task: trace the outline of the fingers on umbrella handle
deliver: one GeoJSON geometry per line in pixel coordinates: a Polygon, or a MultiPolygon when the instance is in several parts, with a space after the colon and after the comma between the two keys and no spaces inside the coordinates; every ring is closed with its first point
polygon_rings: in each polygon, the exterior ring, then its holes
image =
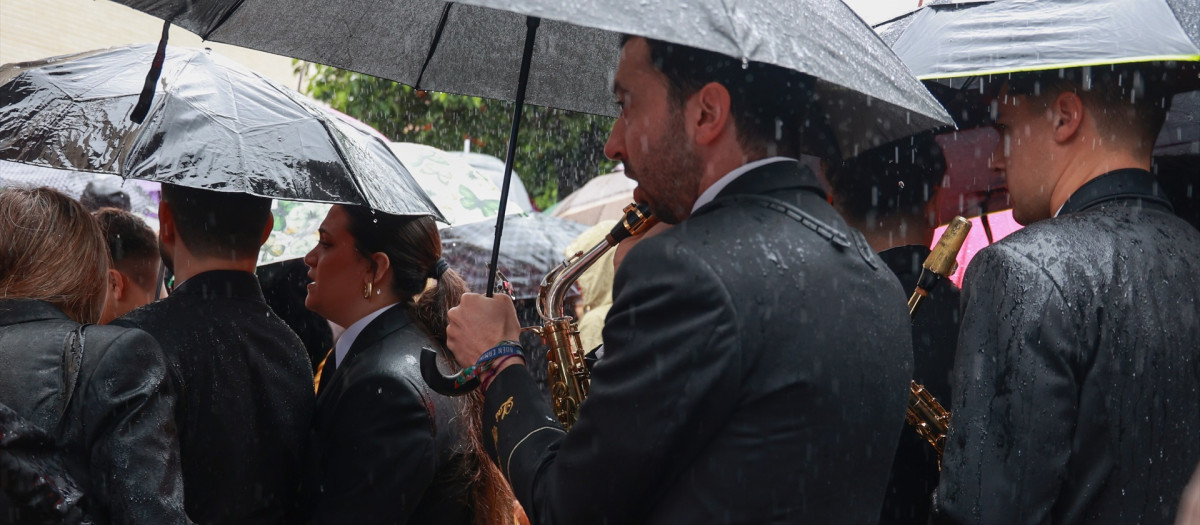
{"type": "Polygon", "coordinates": [[[451,397],[465,395],[480,386],[479,378],[474,378],[464,381],[462,372],[449,376],[443,375],[438,368],[437,363],[438,354],[435,350],[423,347],[420,359],[420,368],[423,379],[430,388],[439,394],[451,397]]]}

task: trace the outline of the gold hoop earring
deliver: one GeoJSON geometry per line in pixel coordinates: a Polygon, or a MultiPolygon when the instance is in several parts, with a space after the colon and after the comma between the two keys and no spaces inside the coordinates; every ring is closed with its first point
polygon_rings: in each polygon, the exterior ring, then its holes
{"type": "Polygon", "coordinates": [[[363,294],[364,299],[370,299],[372,291],[372,282],[368,282],[364,285],[363,294]]]}

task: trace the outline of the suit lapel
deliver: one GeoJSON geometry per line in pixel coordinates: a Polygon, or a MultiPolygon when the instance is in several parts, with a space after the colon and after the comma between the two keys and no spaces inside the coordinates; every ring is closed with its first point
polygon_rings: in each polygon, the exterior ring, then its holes
{"type": "Polygon", "coordinates": [[[352,344],[344,359],[328,377],[322,376],[322,387],[318,393],[317,400],[318,406],[323,405],[330,396],[330,392],[339,390],[347,369],[351,366],[358,355],[371,346],[395,332],[403,329],[413,323],[404,304],[397,304],[381,314],[364,328],[352,344]]]}

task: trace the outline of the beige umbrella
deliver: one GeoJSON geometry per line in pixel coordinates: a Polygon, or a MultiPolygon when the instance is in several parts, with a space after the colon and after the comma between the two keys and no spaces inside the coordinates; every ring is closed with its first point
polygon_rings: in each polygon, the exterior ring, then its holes
{"type": "Polygon", "coordinates": [[[626,177],[622,169],[615,172],[594,178],[562,200],[552,212],[553,216],[571,220],[593,226],[603,220],[619,220],[623,215],[623,209],[633,202],[633,192],[637,185],[636,182],[626,177]]]}

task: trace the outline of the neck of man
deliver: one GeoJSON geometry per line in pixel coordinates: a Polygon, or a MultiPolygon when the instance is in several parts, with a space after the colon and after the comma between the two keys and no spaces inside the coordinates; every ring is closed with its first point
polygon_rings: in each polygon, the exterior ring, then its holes
{"type": "Polygon", "coordinates": [[[1106,151],[1093,147],[1089,144],[1079,144],[1073,155],[1065,156],[1059,177],[1051,194],[1049,214],[1052,218],[1065,203],[1080,187],[1104,174],[1121,169],[1140,169],[1150,171],[1151,159],[1149,155],[1137,155],[1126,149],[1110,148],[1106,151]]]}
{"type": "Polygon", "coordinates": [[[915,245],[922,245],[927,247],[931,245],[934,230],[924,218],[907,216],[891,215],[870,220],[847,216],[847,222],[853,227],[861,231],[871,248],[877,253],[900,246],[915,245]]]}
{"type": "Polygon", "coordinates": [[[182,283],[194,276],[205,272],[223,270],[241,271],[251,273],[255,273],[257,258],[242,258],[232,259],[198,256],[192,253],[182,243],[178,243],[175,250],[173,269],[177,285],[182,283]]]}
{"type": "Polygon", "coordinates": [[[735,143],[727,144],[715,154],[710,156],[704,164],[704,170],[698,186],[694,201],[720,179],[734,170],[746,164],[767,158],[765,154],[757,152],[749,153],[744,151],[735,143]]]}

